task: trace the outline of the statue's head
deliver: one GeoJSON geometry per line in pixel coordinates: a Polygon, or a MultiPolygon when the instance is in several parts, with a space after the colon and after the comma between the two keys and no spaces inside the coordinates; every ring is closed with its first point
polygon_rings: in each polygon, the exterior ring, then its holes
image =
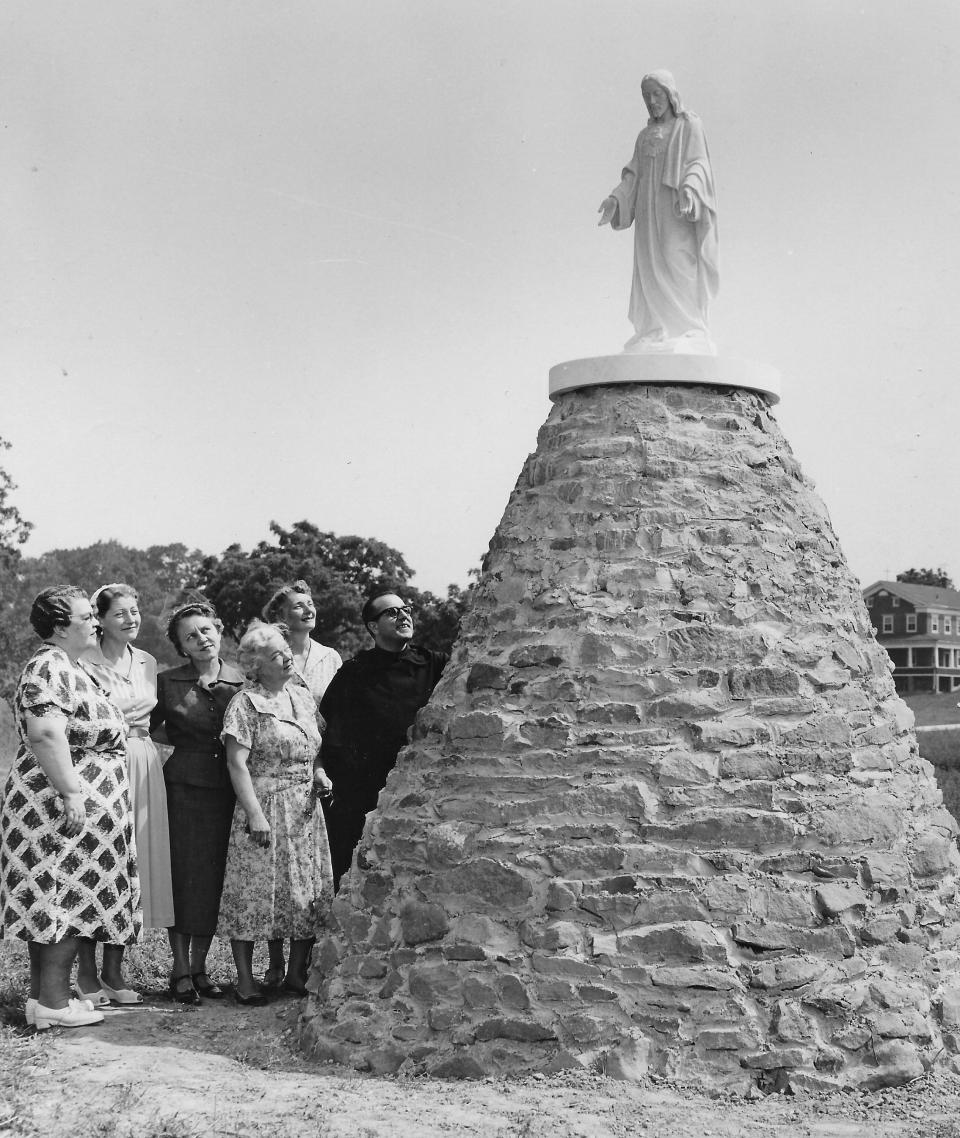
{"type": "Polygon", "coordinates": [[[641,83],[641,92],[651,118],[657,121],[661,118],[668,104],[675,117],[683,110],[679,92],[671,72],[664,70],[657,70],[644,76],[641,83]]]}

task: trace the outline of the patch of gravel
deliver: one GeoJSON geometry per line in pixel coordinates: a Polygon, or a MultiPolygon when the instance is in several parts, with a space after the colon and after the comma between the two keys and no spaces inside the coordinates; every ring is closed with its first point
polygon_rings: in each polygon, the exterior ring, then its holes
{"type": "Polygon", "coordinates": [[[285,1138],[312,1132],[328,1138],[431,1138],[442,1135],[533,1138],[633,1138],[637,1135],[686,1138],[960,1138],[960,1078],[938,1071],[902,1088],[866,1093],[779,1095],[750,1099],[654,1079],[632,1085],[577,1071],[553,1077],[447,1082],[417,1078],[379,1078],[309,1062],[292,1047],[299,1003],[288,999],[260,1009],[240,1009],[228,1001],[190,1010],[157,998],[140,1009],[111,1012],[99,1027],[49,1033],[23,1077],[17,1118],[0,1124],[0,1134],[80,1138],[193,1138],[202,1135],[285,1138]]]}

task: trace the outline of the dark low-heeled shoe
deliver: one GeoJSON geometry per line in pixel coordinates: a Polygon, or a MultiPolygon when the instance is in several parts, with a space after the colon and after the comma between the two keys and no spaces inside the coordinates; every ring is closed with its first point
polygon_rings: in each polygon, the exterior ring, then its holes
{"type": "Polygon", "coordinates": [[[199,972],[192,975],[193,985],[201,997],[212,999],[223,999],[225,994],[222,988],[211,980],[205,972],[199,972]]]}
{"type": "Polygon", "coordinates": [[[263,986],[269,988],[275,988],[280,986],[284,980],[285,972],[285,967],[279,967],[277,968],[269,968],[264,974],[262,982],[263,986]]]}
{"type": "Polygon", "coordinates": [[[184,974],[170,979],[169,992],[173,1000],[182,1004],[196,1006],[201,1005],[201,999],[194,985],[193,979],[190,974],[184,974]],[[189,988],[182,990],[177,986],[184,981],[190,981],[189,988]]]}
{"type": "Polygon", "coordinates": [[[234,1001],[243,1006],[257,1007],[266,1005],[268,1001],[266,995],[262,993],[254,993],[246,997],[234,987],[233,992],[234,1001]]]}
{"type": "Polygon", "coordinates": [[[282,985],[282,990],[286,993],[293,995],[299,998],[304,998],[308,996],[308,990],[285,979],[282,985]]]}

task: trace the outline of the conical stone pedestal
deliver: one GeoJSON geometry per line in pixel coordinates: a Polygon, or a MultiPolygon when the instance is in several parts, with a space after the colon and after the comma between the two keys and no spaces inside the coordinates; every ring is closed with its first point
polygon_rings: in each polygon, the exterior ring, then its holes
{"type": "Polygon", "coordinates": [[[578,1063],[625,1079],[655,1073],[743,1087],[874,1086],[900,1083],[956,1053],[960,1039],[960,927],[957,923],[955,827],[912,733],[912,715],[900,699],[823,506],[797,465],[762,395],[704,387],[602,386],[559,395],[497,530],[451,663],[388,782],[335,904],[336,928],[319,943],[299,1040],[313,1056],[380,1072],[401,1069],[450,1077],[554,1070],[578,1063]]]}

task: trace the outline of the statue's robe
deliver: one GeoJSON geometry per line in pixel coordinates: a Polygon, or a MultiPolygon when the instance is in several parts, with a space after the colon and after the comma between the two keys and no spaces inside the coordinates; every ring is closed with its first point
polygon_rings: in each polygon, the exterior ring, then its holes
{"type": "Polygon", "coordinates": [[[708,304],[718,288],[716,198],[708,149],[700,118],[688,112],[683,112],[664,128],[650,123],[639,135],[631,162],[624,168],[621,182],[611,194],[618,205],[611,224],[617,230],[634,225],[635,253],[629,315],[637,334],[635,340],[668,341],[687,336],[707,336],[708,304]],[[696,222],[679,215],[680,191],[687,188],[700,206],[696,222]]]}

